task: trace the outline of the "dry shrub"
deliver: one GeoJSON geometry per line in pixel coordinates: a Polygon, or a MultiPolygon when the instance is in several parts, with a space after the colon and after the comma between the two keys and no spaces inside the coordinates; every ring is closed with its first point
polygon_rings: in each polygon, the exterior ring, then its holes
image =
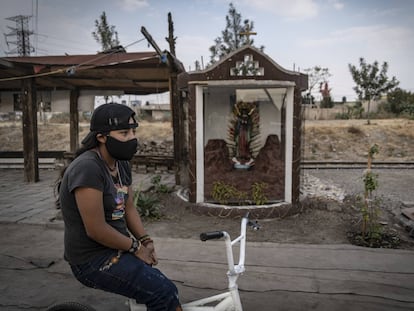
{"type": "Polygon", "coordinates": [[[362,136],[364,134],[362,130],[358,127],[353,126],[349,126],[347,130],[347,132],[355,135],[362,136]]]}

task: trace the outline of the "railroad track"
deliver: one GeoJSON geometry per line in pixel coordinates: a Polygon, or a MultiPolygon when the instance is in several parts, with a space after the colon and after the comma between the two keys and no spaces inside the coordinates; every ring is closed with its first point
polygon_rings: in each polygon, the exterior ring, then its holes
{"type": "MultiPolygon", "coordinates": [[[[170,171],[174,169],[174,159],[172,155],[135,155],[131,163],[134,169],[143,171],[148,168],[151,171],[159,169],[170,171]]],[[[302,161],[301,164],[302,169],[363,169],[367,167],[367,162],[339,161],[302,161]]],[[[67,161],[73,159],[73,154],[62,151],[39,151],[39,168],[54,168],[60,164],[61,165],[67,161]]],[[[23,155],[21,151],[0,151],[0,168],[23,168],[23,155]]],[[[414,161],[374,161],[372,164],[372,168],[381,169],[414,169],[414,161]]]]}
{"type": "MultiPolygon", "coordinates": [[[[340,161],[302,161],[300,166],[304,169],[363,169],[367,168],[367,162],[340,161]]],[[[372,168],[379,169],[414,169],[414,161],[376,161],[374,160],[371,165],[372,168]]]]}
{"type": "MultiPolygon", "coordinates": [[[[135,155],[131,162],[132,168],[138,172],[171,172],[174,168],[174,160],[173,156],[153,155],[135,155]]],[[[39,151],[38,153],[39,169],[52,169],[62,167],[73,159],[74,155],[73,153],[62,151],[39,151]]],[[[0,169],[24,169],[23,151],[0,151],[0,169]]]]}

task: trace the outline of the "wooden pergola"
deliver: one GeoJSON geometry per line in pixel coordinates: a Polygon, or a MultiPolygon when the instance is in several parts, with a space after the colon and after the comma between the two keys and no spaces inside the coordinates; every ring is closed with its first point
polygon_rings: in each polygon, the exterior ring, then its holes
{"type": "Polygon", "coordinates": [[[23,146],[25,181],[30,182],[39,182],[38,144],[37,127],[37,91],[70,90],[70,151],[74,152],[79,146],[79,137],[78,100],[81,90],[101,90],[122,91],[126,94],[145,95],[170,91],[170,101],[173,118],[175,159],[178,163],[180,154],[177,150],[180,132],[176,130],[179,114],[175,109],[179,109],[176,87],[176,80],[177,74],[184,71],[183,67],[179,61],[167,51],[161,55],[157,52],[148,52],[126,53],[121,49],[93,55],[14,57],[0,58],[0,92],[21,92],[22,96],[23,116],[23,146]]]}

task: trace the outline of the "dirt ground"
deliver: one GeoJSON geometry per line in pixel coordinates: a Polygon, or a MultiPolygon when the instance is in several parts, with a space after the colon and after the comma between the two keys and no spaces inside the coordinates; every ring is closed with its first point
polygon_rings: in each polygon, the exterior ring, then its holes
{"type": "MultiPolygon", "coordinates": [[[[62,123],[38,122],[38,147],[39,151],[68,150],[70,145],[69,134],[69,125],[62,123]]],[[[17,121],[0,122],[0,139],[1,143],[0,147],[0,151],[16,151],[23,150],[22,131],[21,121],[17,121]]],[[[151,141],[160,142],[164,140],[172,140],[172,131],[171,122],[156,122],[140,121],[137,130],[137,137],[142,141],[151,141]]],[[[80,123],[79,128],[79,139],[80,141],[89,133],[89,124],[85,123],[80,123]]]]}
{"type": "MultiPolygon", "coordinates": [[[[302,201],[302,209],[298,212],[287,217],[255,219],[262,228],[257,231],[250,230],[248,234],[248,240],[259,242],[263,242],[303,244],[352,244],[348,237],[349,233],[360,230],[361,218],[360,210],[354,198],[350,196],[342,202],[336,202],[322,198],[309,198],[302,201]]],[[[240,216],[228,217],[213,216],[201,211],[192,204],[184,201],[175,194],[161,196],[160,209],[163,215],[161,220],[144,219],[145,226],[151,234],[161,237],[186,238],[198,239],[199,233],[209,231],[224,230],[234,237],[238,235],[240,228],[240,216]]],[[[414,249],[414,238],[410,237],[408,233],[395,216],[391,213],[390,208],[399,208],[399,202],[384,200],[381,206],[379,219],[384,231],[398,237],[400,242],[397,248],[414,249]]]]}
{"type": "Polygon", "coordinates": [[[366,120],[338,120],[304,121],[304,147],[304,160],[323,160],[332,161],[336,160],[351,161],[366,161],[369,147],[374,144],[378,144],[379,148],[379,152],[375,158],[379,161],[414,161],[414,120],[400,119],[386,119],[382,120],[372,120],[369,126],[366,120]]]}
{"type": "MultiPolygon", "coordinates": [[[[389,120],[372,120],[371,125],[367,125],[365,120],[304,121],[304,160],[326,160],[365,161],[369,147],[375,143],[379,145],[379,153],[375,160],[386,161],[414,161],[414,120],[393,119],[389,120]]],[[[285,243],[336,244],[348,244],[347,232],[360,226],[361,213],[353,197],[348,197],[340,203],[322,197],[304,200],[302,209],[297,213],[288,217],[258,220],[263,228],[259,231],[249,232],[248,239],[255,241],[285,243]]],[[[173,193],[161,196],[160,208],[164,217],[157,221],[145,219],[145,226],[152,235],[161,237],[198,238],[199,233],[204,231],[227,230],[233,237],[238,233],[240,218],[220,217],[201,214],[195,206],[181,199],[173,193]]],[[[67,124],[48,124],[44,125],[39,123],[39,150],[67,150],[69,145],[69,129],[67,124]]],[[[137,135],[141,141],[157,141],[172,140],[172,130],[170,122],[148,122],[142,121],[138,130],[137,135]]],[[[0,151],[22,150],[21,124],[17,122],[0,123],[0,151]]],[[[414,241],[387,208],[383,208],[380,217],[385,230],[397,233],[402,240],[400,247],[414,249],[414,241]]],[[[82,123],[80,137],[84,137],[88,131],[88,125],[82,123]]],[[[394,199],[384,204],[398,207],[399,202],[394,199]]],[[[363,189],[361,182],[361,194],[363,189]]]]}

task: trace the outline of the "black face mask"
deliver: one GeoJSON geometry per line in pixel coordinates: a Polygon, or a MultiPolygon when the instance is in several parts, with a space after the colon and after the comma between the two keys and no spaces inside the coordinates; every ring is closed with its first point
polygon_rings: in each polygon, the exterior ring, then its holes
{"type": "Polygon", "coordinates": [[[132,159],[137,150],[138,145],[138,141],[136,138],[129,140],[125,142],[120,141],[110,136],[107,136],[106,147],[110,155],[114,158],[118,160],[124,160],[128,161],[132,159]]]}

